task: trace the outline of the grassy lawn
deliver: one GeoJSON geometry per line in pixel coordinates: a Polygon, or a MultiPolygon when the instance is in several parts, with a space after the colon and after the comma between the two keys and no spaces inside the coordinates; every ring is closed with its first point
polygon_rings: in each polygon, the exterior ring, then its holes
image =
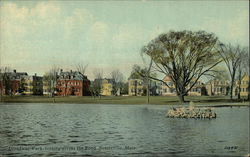
{"type": "MultiPolygon", "coordinates": [[[[94,98],[90,96],[78,97],[74,96],[62,97],[54,97],[54,98],[43,96],[6,96],[2,97],[2,102],[29,103],[54,103],[52,102],[59,103],[72,103],[93,104],[147,104],[147,97],[145,96],[137,96],[139,97],[131,96],[109,96],[98,98],[99,97],[94,98]]],[[[246,101],[245,102],[241,101],[235,101],[231,102],[229,98],[230,97],[220,96],[186,96],[185,99],[187,101],[193,101],[195,104],[200,105],[214,105],[218,104],[241,105],[247,105],[250,103],[246,101]]],[[[150,96],[150,103],[148,104],[163,105],[173,105],[180,104],[178,98],[179,97],[171,96],[150,96]]]]}

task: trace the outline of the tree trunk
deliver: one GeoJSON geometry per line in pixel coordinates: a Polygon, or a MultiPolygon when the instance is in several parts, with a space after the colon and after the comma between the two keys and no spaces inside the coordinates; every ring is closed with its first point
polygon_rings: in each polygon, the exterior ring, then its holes
{"type": "Polygon", "coordinates": [[[137,96],[137,81],[135,81],[135,96],[137,96]]]}
{"type": "MultiPolygon", "coordinates": [[[[249,68],[247,69],[249,70],[248,73],[248,87],[247,89],[248,93],[248,97],[247,99],[249,102],[250,98],[250,75],[249,77],[250,73],[250,59],[248,59],[249,68]]],[[[248,51],[249,54],[248,55],[250,58],[250,51],[248,51]]]]}
{"type": "Polygon", "coordinates": [[[150,91],[150,84],[148,76],[147,79],[147,102],[149,105],[149,99],[150,93],[149,89],[150,91]]]}
{"type": "Polygon", "coordinates": [[[178,97],[180,102],[183,103],[185,102],[184,95],[183,94],[179,94],[178,97]]]}
{"type": "Polygon", "coordinates": [[[230,92],[230,100],[234,99],[233,98],[233,83],[231,83],[230,92]]]}
{"type": "Polygon", "coordinates": [[[230,93],[230,100],[233,100],[233,90],[235,77],[235,73],[234,73],[231,78],[231,82],[230,93]]]}
{"type": "Polygon", "coordinates": [[[238,100],[242,99],[241,98],[241,94],[240,96],[241,90],[241,79],[242,81],[241,74],[241,69],[239,72],[239,85],[238,96],[238,100]]]}
{"type": "Polygon", "coordinates": [[[248,85],[248,89],[247,87],[248,91],[248,102],[250,99],[250,78],[248,82],[249,82],[248,85]]]}

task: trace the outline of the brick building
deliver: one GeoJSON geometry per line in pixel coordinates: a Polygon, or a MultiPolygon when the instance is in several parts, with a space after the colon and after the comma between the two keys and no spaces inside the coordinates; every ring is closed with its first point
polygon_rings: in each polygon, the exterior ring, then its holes
{"type": "Polygon", "coordinates": [[[89,95],[90,92],[89,91],[90,81],[86,78],[88,77],[84,75],[79,72],[75,71],[63,72],[63,70],[61,70],[59,75],[58,76],[56,88],[57,88],[57,95],[60,96],[71,96],[69,95],[76,96],[85,96],[89,95]]]}
{"type": "Polygon", "coordinates": [[[12,71],[14,72],[10,72],[0,73],[0,90],[1,94],[6,95],[14,95],[20,93],[22,93],[24,91],[23,82],[24,77],[28,76],[29,75],[25,72],[18,72],[15,70],[12,71]]]}

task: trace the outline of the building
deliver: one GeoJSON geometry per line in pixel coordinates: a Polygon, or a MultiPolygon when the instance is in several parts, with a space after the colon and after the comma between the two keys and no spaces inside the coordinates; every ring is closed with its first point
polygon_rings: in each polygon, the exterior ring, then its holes
{"type": "Polygon", "coordinates": [[[22,82],[24,86],[24,91],[23,93],[27,95],[42,95],[43,93],[43,77],[39,76],[36,75],[36,74],[33,76],[26,76],[24,77],[22,82]]]}
{"type": "MultiPolygon", "coordinates": [[[[99,79],[95,79],[93,82],[94,87],[92,87],[96,89],[94,90],[100,91],[100,95],[104,96],[119,95],[119,93],[116,93],[115,94],[113,89],[114,85],[114,79],[104,78],[103,79],[101,78],[99,79]]],[[[119,92],[121,90],[117,91],[119,92]]]]}
{"type": "Polygon", "coordinates": [[[14,72],[10,72],[0,73],[0,91],[2,95],[14,95],[22,93],[24,90],[24,88],[22,82],[23,78],[29,75],[25,72],[18,72],[15,70],[12,71],[14,72]]]}
{"type": "Polygon", "coordinates": [[[162,95],[163,96],[174,96],[178,95],[176,93],[175,86],[170,76],[167,76],[162,80],[166,83],[162,83],[162,90],[161,88],[162,92],[161,91],[162,95]]]}
{"type": "Polygon", "coordinates": [[[109,96],[113,95],[113,84],[114,80],[113,79],[109,79],[105,78],[103,79],[102,79],[101,94],[101,95],[105,96],[109,96]]]}
{"type": "MultiPolygon", "coordinates": [[[[177,96],[177,95],[174,83],[171,78],[170,76],[167,76],[162,80],[166,83],[162,83],[162,95],[165,96],[177,96]]],[[[206,87],[205,86],[202,82],[203,81],[198,80],[188,93],[187,95],[192,96],[196,96],[207,95],[206,87]]],[[[190,81],[189,85],[185,88],[188,89],[189,89],[192,84],[193,84],[196,79],[194,78],[193,77],[192,81],[190,81]]]]}
{"type": "Polygon", "coordinates": [[[207,94],[210,96],[214,95],[219,96],[225,96],[229,94],[229,81],[225,80],[219,80],[215,79],[217,80],[210,80],[210,81],[206,83],[207,94]]]}
{"type": "MultiPolygon", "coordinates": [[[[200,80],[198,80],[188,93],[189,96],[199,96],[206,95],[208,94],[206,88],[205,84],[200,80]]],[[[194,77],[194,80],[193,78],[191,82],[190,80],[190,83],[187,88],[191,88],[190,87],[194,82],[196,80],[194,77]]]]}
{"type": "Polygon", "coordinates": [[[88,77],[84,75],[77,71],[72,71],[72,70],[68,72],[63,72],[62,68],[58,76],[57,83],[56,82],[57,95],[62,96],[85,96],[89,95],[90,92],[89,91],[90,81],[86,78],[88,77]]]}
{"type": "Polygon", "coordinates": [[[129,79],[128,82],[129,89],[128,92],[129,96],[141,96],[143,95],[145,86],[143,80],[139,79],[129,79]]]}
{"type": "Polygon", "coordinates": [[[240,92],[240,96],[248,96],[250,86],[249,88],[249,84],[250,76],[249,76],[246,74],[245,74],[242,79],[241,81],[241,85],[238,80],[237,82],[236,89],[236,93],[238,93],[239,89],[239,85],[241,89],[240,92]]]}
{"type": "Polygon", "coordinates": [[[51,96],[52,91],[51,90],[51,81],[49,80],[49,76],[48,75],[44,75],[43,78],[43,95],[47,95],[51,96]]]}
{"type": "Polygon", "coordinates": [[[157,96],[162,95],[162,82],[154,80],[150,80],[150,95],[153,96],[157,96]]]}

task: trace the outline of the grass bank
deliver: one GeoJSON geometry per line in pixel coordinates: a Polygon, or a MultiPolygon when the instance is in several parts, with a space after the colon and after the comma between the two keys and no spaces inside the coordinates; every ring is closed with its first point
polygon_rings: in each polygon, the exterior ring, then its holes
{"type": "MultiPolygon", "coordinates": [[[[96,97],[96,98],[89,96],[79,97],[75,96],[59,97],[53,97],[53,98],[45,96],[4,96],[0,99],[5,103],[69,103],[90,104],[147,104],[147,97],[145,96],[137,96],[139,97],[131,96],[104,96],[100,98],[96,97]]],[[[229,97],[221,96],[186,96],[185,99],[187,101],[191,101],[198,105],[211,105],[215,106],[217,105],[242,106],[246,106],[250,104],[248,103],[250,102],[241,100],[242,101],[230,101],[229,97]]],[[[175,105],[180,104],[178,98],[179,97],[171,96],[150,96],[150,100],[149,104],[160,105],[175,105]]]]}

